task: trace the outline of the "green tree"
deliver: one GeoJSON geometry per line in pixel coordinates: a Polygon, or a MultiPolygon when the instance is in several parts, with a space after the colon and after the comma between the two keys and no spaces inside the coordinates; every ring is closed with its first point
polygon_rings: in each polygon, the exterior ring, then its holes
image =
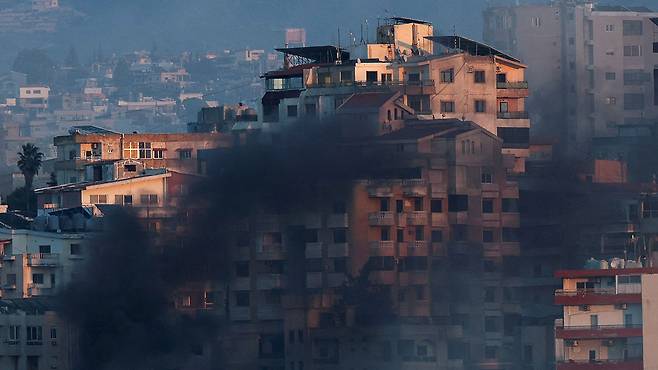
{"type": "Polygon", "coordinates": [[[18,158],[17,164],[25,179],[26,208],[29,213],[30,209],[30,203],[29,199],[31,198],[33,182],[34,178],[38,173],[41,167],[44,154],[40,152],[38,147],[31,143],[22,145],[22,151],[18,153],[18,158]]]}
{"type": "Polygon", "coordinates": [[[45,51],[38,49],[26,49],[19,52],[13,64],[12,69],[17,72],[25,73],[29,84],[51,84],[53,80],[56,65],[55,64],[45,51]]]}

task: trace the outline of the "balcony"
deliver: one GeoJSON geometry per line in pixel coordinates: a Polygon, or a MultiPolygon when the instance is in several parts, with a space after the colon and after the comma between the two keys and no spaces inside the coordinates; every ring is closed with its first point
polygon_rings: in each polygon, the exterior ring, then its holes
{"type": "Polygon", "coordinates": [[[47,287],[40,284],[29,284],[28,287],[28,296],[33,297],[44,296],[48,296],[53,295],[55,289],[51,287],[47,287]]]}
{"type": "Polygon", "coordinates": [[[333,288],[342,286],[346,281],[346,275],[343,273],[330,273],[327,275],[327,279],[328,287],[333,288]]]}
{"type": "Polygon", "coordinates": [[[269,274],[265,273],[263,274],[259,274],[257,278],[257,285],[258,289],[264,290],[275,289],[281,289],[285,288],[285,278],[280,274],[269,274]]]}
{"type": "Polygon", "coordinates": [[[413,211],[415,212],[410,212],[407,216],[407,224],[413,226],[420,226],[427,225],[428,221],[427,213],[423,211],[413,211]]]}
{"type": "Polygon", "coordinates": [[[564,290],[560,289],[555,292],[555,304],[572,306],[577,305],[589,305],[612,304],[635,303],[641,303],[641,286],[637,285],[636,287],[625,287],[620,291],[613,288],[609,289],[601,288],[588,289],[568,290],[564,290]]]}
{"type": "Polygon", "coordinates": [[[328,216],[327,221],[327,227],[330,228],[345,228],[349,226],[349,221],[348,214],[346,213],[344,214],[332,214],[328,216]]]}
{"type": "Polygon", "coordinates": [[[323,244],[319,242],[314,242],[316,243],[306,243],[305,254],[306,258],[322,258],[322,248],[323,244]]]}
{"type": "Polygon", "coordinates": [[[331,258],[348,257],[349,253],[349,247],[347,243],[338,243],[334,244],[330,244],[327,249],[328,249],[328,257],[331,258]]]}
{"type": "Polygon", "coordinates": [[[368,193],[369,197],[389,197],[393,196],[393,192],[392,188],[393,187],[388,184],[382,183],[376,183],[368,185],[368,193]]]}
{"type": "Polygon", "coordinates": [[[628,359],[612,360],[595,360],[591,361],[585,360],[579,361],[572,360],[566,361],[557,361],[557,370],[643,370],[643,362],[641,358],[632,359],[628,359]]]}
{"type": "Polygon", "coordinates": [[[321,82],[306,83],[306,88],[309,89],[317,88],[322,89],[344,89],[343,93],[354,92],[369,92],[392,91],[399,91],[404,95],[421,95],[436,94],[436,87],[433,80],[420,80],[418,81],[357,81],[321,82]]]}
{"type": "Polygon", "coordinates": [[[257,309],[257,315],[259,320],[281,320],[283,317],[283,308],[279,305],[266,304],[264,305],[260,305],[257,309]]]}
{"type": "Polygon", "coordinates": [[[500,119],[525,120],[529,119],[529,115],[528,112],[523,111],[519,111],[517,112],[498,112],[497,114],[497,118],[500,119]]]}
{"type": "Polygon", "coordinates": [[[395,223],[394,216],[393,212],[385,211],[380,212],[373,212],[368,215],[369,225],[372,226],[393,226],[395,223]]]}
{"type": "Polygon", "coordinates": [[[306,274],[306,288],[312,289],[317,288],[321,288],[322,286],[322,273],[320,272],[310,272],[306,274]]]}
{"type": "Polygon", "coordinates": [[[414,197],[422,197],[427,195],[427,181],[420,179],[410,179],[406,180],[403,180],[402,185],[402,189],[405,196],[414,197]]]}
{"type": "Polygon", "coordinates": [[[395,243],[392,241],[372,241],[369,243],[370,249],[370,255],[375,256],[395,256],[395,247],[394,249],[395,243]]]}
{"type": "Polygon", "coordinates": [[[520,81],[518,82],[497,82],[497,96],[500,98],[524,98],[529,96],[528,86],[528,82],[524,81],[520,81]]]}
{"type": "Polygon", "coordinates": [[[446,213],[432,213],[431,216],[431,222],[433,227],[447,226],[448,224],[448,217],[446,213]]]}
{"type": "Polygon", "coordinates": [[[424,241],[413,241],[406,244],[406,248],[404,250],[400,250],[400,254],[403,255],[405,251],[407,256],[428,256],[429,252],[428,243],[424,241]]]}
{"type": "Polygon", "coordinates": [[[282,260],[286,259],[286,255],[285,250],[283,246],[279,244],[273,244],[271,245],[263,245],[257,253],[256,258],[259,260],[282,260]]]}
{"type": "Polygon", "coordinates": [[[35,254],[29,254],[27,264],[32,267],[57,267],[59,259],[59,254],[45,253],[37,253],[35,254]]]}
{"type": "Polygon", "coordinates": [[[567,339],[602,339],[617,338],[642,337],[642,325],[606,325],[604,326],[560,326],[556,327],[556,338],[567,339]]]}

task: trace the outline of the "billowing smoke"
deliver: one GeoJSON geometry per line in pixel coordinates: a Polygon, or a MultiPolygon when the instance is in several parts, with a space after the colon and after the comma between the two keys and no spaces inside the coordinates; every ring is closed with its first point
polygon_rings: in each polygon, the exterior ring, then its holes
{"type": "Polygon", "coordinates": [[[275,144],[249,143],[218,153],[216,160],[209,166],[209,176],[198,183],[178,213],[175,224],[156,234],[145,231],[139,220],[125,210],[107,216],[105,232],[92,241],[90,260],[85,270],[60,296],[63,314],[79,331],[80,358],[79,369],[111,370],[126,369],[215,369],[219,362],[217,358],[198,356],[222,337],[222,312],[213,311],[186,313],[174,310],[173,298],[178,290],[197,283],[220,282],[228,277],[228,262],[231,253],[228,234],[236,223],[262,213],[283,214],[314,208],[331,199],[345,199],[355,179],[365,178],[377,168],[382,166],[385,158],[359,150],[359,145],[342,142],[336,124],[298,124],[285,133],[275,144]]]}

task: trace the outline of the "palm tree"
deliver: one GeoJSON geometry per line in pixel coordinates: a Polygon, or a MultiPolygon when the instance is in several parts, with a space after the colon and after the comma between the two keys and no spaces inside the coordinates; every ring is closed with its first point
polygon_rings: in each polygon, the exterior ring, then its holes
{"type": "Polygon", "coordinates": [[[18,153],[18,158],[17,164],[25,179],[25,191],[27,203],[26,208],[29,213],[30,207],[31,192],[35,175],[37,175],[42,163],[43,155],[35,145],[31,143],[22,145],[22,152],[18,153]]]}

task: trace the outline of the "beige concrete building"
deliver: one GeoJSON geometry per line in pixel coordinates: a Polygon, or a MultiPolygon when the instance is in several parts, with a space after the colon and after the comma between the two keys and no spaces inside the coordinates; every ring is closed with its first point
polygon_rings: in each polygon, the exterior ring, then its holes
{"type": "Polygon", "coordinates": [[[389,179],[374,179],[356,182],[348,198],[325,200],[319,209],[309,209],[305,214],[256,216],[251,223],[245,222],[235,236],[230,284],[227,292],[221,287],[211,295],[228,297],[228,308],[217,302],[213,307],[226,310],[231,326],[222,351],[233,369],[261,368],[298,370],[360,368],[374,364],[383,369],[490,369],[516,366],[521,347],[519,331],[520,305],[514,294],[515,265],[519,254],[518,234],[519,218],[517,209],[518,191],[516,184],[508,179],[500,138],[472,123],[455,120],[408,121],[406,126],[390,133],[365,139],[365,145],[383,156],[395,155],[405,170],[389,179]],[[357,299],[349,290],[365,288],[382,307],[365,309],[369,302],[357,299]],[[391,314],[368,324],[369,314],[377,317],[380,310],[391,314]]]}
{"type": "MultiPolygon", "coordinates": [[[[124,134],[91,126],[72,127],[69,135],[54,137],[54,144],[57,150],[57,156],[54,166],[58,184],[66,184],[87,181],[109,181],[117,177],[103,178],[103,164],[124,161],[139,162],[144,169],[165,168],[183,173],[194,174],[198,172],[197,163],[197,154],[199,149],[214,149],[220,147],[228,147],[233,143],[230,136],[218,133],[141,134],[136,133],[124,134]],[[91,177],[86,174],[90,171],[91,177]]],[[[136,163],[128,163],[123,166],[126,171],[134,168],[136,163]]]]}
{"type": "Polygon", "coordinates": [[[555,293],[555,303],[563,306],[564,316],[556,322],[556,349],[557,369],[563,370],[608,369],[655,369],[658,364],[655,354],[656,334],[658,330],[658,324],[655,305],[657,297],[658,268],[644,268],[639,263],[617,260],[608,267],[606,262],[596,269],[571,270],[557,271],[556,276],[563,279],[563,288],[555,293]],[[627,265],[620,268],[619,263],[627,265]]]}
{"type": "Polygon", "coordinates": [[[406,18],[392,18],[389,23],[378,27],[376,43],[350,46],[344,50],[331,46],[278,49],[299,64],[263,75],[268,91],[262,100],[262,128],[277,130],[288,122],[300,119],[328,119],[334,116],[336,110],[352,94],[366,92],[400,92],[404,104],[414,109],[417,117],[428,119],[451,118],[473,121],[504,140],[503,152],[516,156],[514,172],[524,172],[524,159],[529,155],[528,148],[530,120],[525,109],[525,100],[528,96],[528,86],[525,80],[525,65],[515,58],[478,42],[460,36],[434,37],[431,24],[406,18]]]}
{"type": "MultiPolygon", "coordinates": [[[[572,157],[589,158],[592,138],[647,135],[653,128],[653,122],[658,115],[658,88],[656,84],[658,59],[658,27],[654,22],[658,14],[646,8],[627,6],[610,6],[596,5],[589,1],[556,1],[545,5],[526,5],[490,8],[484,13],[485,23],[484,38],[486,42],[516,55],[528,65],[528,80],[537,92],[529,102],[538,135],[558,140],[567,147],[572,157]]],[[[602,158],[615,159],[616,153],[600,153],[602,158]]]]}

